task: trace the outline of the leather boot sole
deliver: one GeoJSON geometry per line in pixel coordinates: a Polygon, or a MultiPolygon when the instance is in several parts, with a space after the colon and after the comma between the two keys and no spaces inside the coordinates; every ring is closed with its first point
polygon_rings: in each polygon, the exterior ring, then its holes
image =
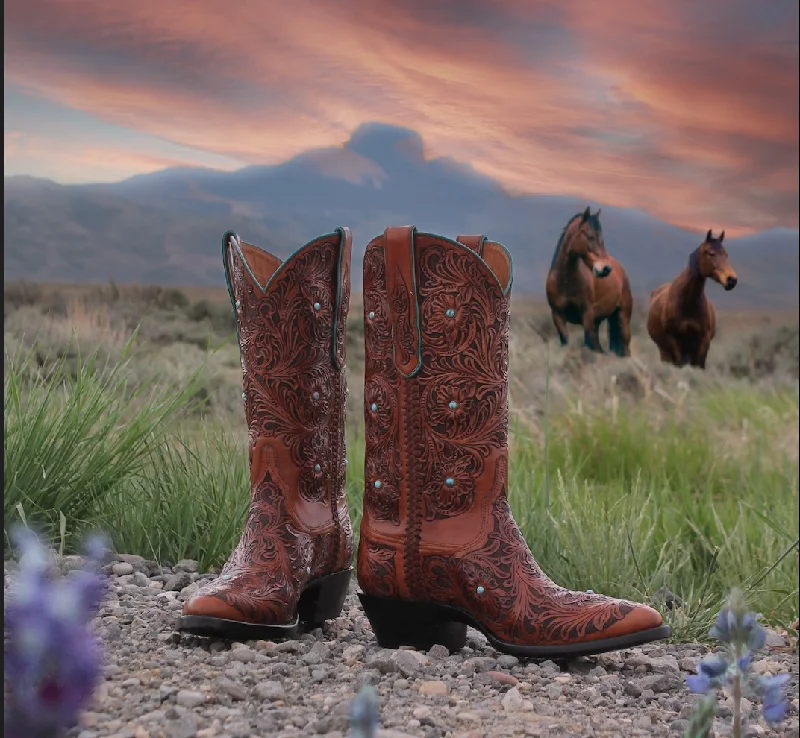
{"type": "Polygon", "coordinates": [[[435,644],[443,645],[453,654],[466,645],[468,626],[480,631],[494,648],[503,653],[525,658],[559,658],[585,656],[632,647],[667,638],[671,635],[671,628],[667,625],[610,638],[557,645],[524,645],[505,642],[495,636],[483,625],[475,620],[469,613],[451,606],[431,603],[370,596],[360,592],[358,596],[380,646],[384,648],[397,648],[401,646],[409,646],[426,651],[435,644]]]}
{"type": "Polygon", "coordinates": [[[270,625],[204,616],[182,615],[177,622],[177,631],[205,637],[242,641],[257,640],[289,639],[297,637],[303,630],[311,630],[322,625],[324,621],[335,619],[341,614],[352,576],[352,568],[320,578],[309,583],[303,591],[299,599],[295,616],[291,622],[286,624],[270,625]]]}

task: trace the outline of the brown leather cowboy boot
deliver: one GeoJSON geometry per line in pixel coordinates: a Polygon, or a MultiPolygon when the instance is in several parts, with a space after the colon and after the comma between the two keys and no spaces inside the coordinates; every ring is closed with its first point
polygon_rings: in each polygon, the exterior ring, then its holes
{"type": "Polygon", "coordinates": [[[366,452],[365,459],[365,497],[357,564],[360,599],[381,647],[408,645],[426,649],[436,642],[456,651],[465,645],[467,624],[481,631],[497,650],[520,656],[549,657],[598,653],[665,638],[671,633],[658,612],[650,607],[591,593],[573,592],[556,585],[539,568],[513,518],[507,498],[508,352],[509,306],[512,277],[511,257],[504,247],[481,236],[460,236],[457,242],[408,227],[389,228],[367,246],[364,263],[366,452]]]}
{"type": "Polygon", "coordinates": [[[346,400],[345,345],[346,318],[349,306],[351,233],[343,227],[304,246],[284,261],[243,241],[232,231],[223,236],[223,258],[230,297],[236,314],[243,375],[243,397],[249,433],[251,502],[244,533],[220,575],[186,602],[177,629],[197,634],[243,640],[295,636],[301,624],[317,624],[340,615],[350,579],[354,539],[345,495],[345,406],[346,400]]]}

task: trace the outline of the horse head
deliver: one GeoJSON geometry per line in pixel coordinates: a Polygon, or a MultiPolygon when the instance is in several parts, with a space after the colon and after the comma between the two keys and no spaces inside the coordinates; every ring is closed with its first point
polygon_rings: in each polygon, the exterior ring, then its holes
{"type": "Polygon", "coordinates": [[[713,237],[712,230],[708,230],[705,241],[696,249],[696,267],[704,278],[709,278],[720,284],[726,291],[730,291],[737,285],[738,279],[736,273],[730,265],[728,255],[723,243],[725,232],[721,232],[717,238],[713,237]]]}
{"type": "Polygon", "coordinates": [[[569,253],[582,260],[592,271],[597,278],[605,278],[613,271],[605,245],[600,220],[600,208],[596,213],[592,214],[588,205],[586,210],[574,219],[567,234],[568,238],[566,245],[569,253]]]}

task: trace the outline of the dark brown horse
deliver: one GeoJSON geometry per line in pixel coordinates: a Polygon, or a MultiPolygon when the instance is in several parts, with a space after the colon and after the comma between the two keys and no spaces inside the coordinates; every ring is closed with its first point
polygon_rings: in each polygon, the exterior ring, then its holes
{"type": "Polygon", "coordinates": [[[715,239],[710,229],[703,243],[690,255],[687,267],[671,282],[662,285],[651,293],[647,327],[649,335],[659,349],[662,362],[683,366],[687,364],[704,369],[707,355],[716,330],[716,318],[713,306],[705,295],[706,280],[710,278],[723,286],[726,291],[732,290],[737,284],[737,276],[729,263],[727,252],[723,245],[724,231],[715,239]]]}
{"type": "Polygon", "coordinates": [[[622,265],[607,253],[599,217],[600,209],[592,215],[588,206],[585,211],[574,216],[565,226],[555,250],[546,282],[546,292],[554,323],[563,346],[568,344],[567,323],[582,325],[584,332],[584,344],[596,352],[603,352],[599,338],[599,326],[605,319],[608,323],[609,350],[620,356],[630,356],[630,325],[633,303],[629,279],[622,265]]]}

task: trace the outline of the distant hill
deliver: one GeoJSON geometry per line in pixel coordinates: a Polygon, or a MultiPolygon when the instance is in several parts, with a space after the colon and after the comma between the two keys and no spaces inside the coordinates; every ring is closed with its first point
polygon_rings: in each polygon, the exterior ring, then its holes
{"type": "MultiPolygon", "coordinates": [[[[279,166],[251,166],[232,173],[190,168],[176,168],[134,177],[118,183],[65,186],[25,176],[4,178],[4,280],[57,281],[115,281],[176,285],[221,285],[220,237],[228,228],[283,257],[316,235],[347,224],[354,232],[354,261],[357,265],[367,241],[388,225],[413,223],[421,229],[454,237],[458,232],[483,232],[509,246],[515,261],[515,292],[541,296],[547,269],[560,231],[569,218],[590,203],[568,196],[511,196],[497,182],[450,158],[425,159],[422,138],[413,131],[373,123],[360,127],[343,147],[309,151],[279,166]]],[[[636,294],[642,295],[679,272],[701,236],[664,223],[644,213],[592,203],[603,208],[602,219],[608,249],[626,265],[636,294]]],[[[719,305],[746,307],[793,306],[798,302],[798,230],[777,229],[726,242],[734,266],[740,274],[740,287],[731,293],[714,292],[719,305]]],[[[353,268],[354,288],[360,289],[360,269],[353,268]]]]}

